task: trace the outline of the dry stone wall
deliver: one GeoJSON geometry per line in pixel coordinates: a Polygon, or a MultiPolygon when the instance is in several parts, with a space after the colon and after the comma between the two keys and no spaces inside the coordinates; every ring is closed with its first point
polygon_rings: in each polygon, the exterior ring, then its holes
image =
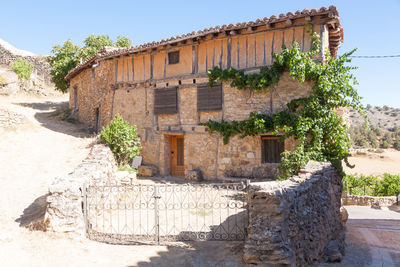
{"type": "Polygon", "coordinates": [[[340,219],[341,193],[342,189],[341,178],[329,163],[310,162],[298,175],[281,182],[276,181],[270,182],[252,183],[249,188],[248,200],[249,206],[249,219],[248,236],[245,242],[244,251],[244,259],[247,264],[265,264],[269,266],[309,266],[321,260],[334,261],[340,261],[344,248],[344,236],[343,225],[340,219]]]}
{"type": "Polygon", "coordinates": [[[398,202],[396,196],[381,197],[367,196],[348,195],[343,197],[343,201],[344,205],[348,205],[369,206],[375,205],[379,206],[389,206],[393,205],[398,202]]]}
{"type": "Polygon", "coordinates": [[[48,231],[74,234],[83,237],[85,236],[85,227],[83,215],[82,198],[82,188],[86,185],[90,185],[95,184],[99,185],[112,183],[117,171],[117,166],[111,151],[107,146],[98,143],[94,145],[86,159],[71,173],[67,177],[56,178],[49,188],[49,195],[46,200],[48,204],[44,221],[48,231]]]}
{"type": "Polygon", "coordinates": [[[22,58],[34,66],[33,74],[36,81],[40,86],[44,88],[45,87],[53,85],[50,80],[50,72],[51,68],[50,64],[46,61],[47,56],[41,56],[25,51],[14,48],[13,46],[1,39],[0,40],[0,65],[12,66],[10,65],[19,58],[22,58]]]}

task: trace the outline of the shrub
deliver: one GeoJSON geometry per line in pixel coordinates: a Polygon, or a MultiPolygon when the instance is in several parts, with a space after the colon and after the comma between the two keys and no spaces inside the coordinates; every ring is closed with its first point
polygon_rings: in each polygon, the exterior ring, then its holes
{"type": "Polygon", "coordinates": [[[350,194],[357,195],[383,196],[392,196],[397,195],[400,191],[400,175],[393,175],[385,173],[383,179],[378,178],[374,176],[363,176],[357,177],[353,175],[346,175],[343,179],[343,190],[346,191],[348,185],[349,192],[350,194]]]}
{"type": "Polygon", "coordinates": [[[6,85],[7,83],[7,79],[0,74],[0,86],[6,85]]]}
{"type": "Polygon", "coordinates": [[[373,195],[376,196],[392,196],[397,195],[400,191],[400,176],[398,175],[392,175],[385,173],[384,176],[383,180],[378,180],[378,183],[375,184],[373,195]]]}
{"type": "Polygon", "coordinates": [[[33,71],[33,65],[29,63],[25,60],[21,58],[20,58],[15,61],[12,64],[13,71],[18,75],[19,79],[24,80],[29,80],[31,75],[33,71]]]}
{"type": "Polygon", "coordinates": [[[139,138],[137,135],[137,130],[135,125],[131,125],[126,121],[118,114],[117,114],[110,123],[109,126],[103,128],[100,134],[100,138],[102,142],[109,146],[114,155],[117,162],[121,165],[127,164],[134,158],[139,155],[141,147],[139,138]]]}

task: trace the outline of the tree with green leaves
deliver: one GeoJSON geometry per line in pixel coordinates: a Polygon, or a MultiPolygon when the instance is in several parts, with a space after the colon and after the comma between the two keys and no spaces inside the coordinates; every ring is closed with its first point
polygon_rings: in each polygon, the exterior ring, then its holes
{"type": "Polygon", "coordinates": [[[91,34],[83,41],[84,45],[83,47],[76,46],[70,39],[64,42],[63,46],[55,45],[52,50],[53,56],[49,57],[48,61],[52,67],[50,74],[51,76],[51,80],[55,85],[57,90],[64,92],[68,91],[69,84],[64,79],[68,72],[77,66],[82,61],[84,61],[96,54],[100,50],[108,46],[115,47],[127,47],[131,46],[132,42],[128,37],[118,36],[116,41],[114,43],[108,35],[97,35],[91,34]]]}
{"type": "Polygon", "coordinates": [[[71,40],[64,41],[63,47],[58,45],[54,46],[51,52],[55,55],[50,57],[49,56],[48,60],[53,69],[50,72],[51,77],[51,81],[55,84],[56,89],[62,92],[67,92],[69,85],[64,79],[67,74],[71,70],[79,64],[79,59],[77,55],[79,50],[79,46],[73,44],[71,40]]]}

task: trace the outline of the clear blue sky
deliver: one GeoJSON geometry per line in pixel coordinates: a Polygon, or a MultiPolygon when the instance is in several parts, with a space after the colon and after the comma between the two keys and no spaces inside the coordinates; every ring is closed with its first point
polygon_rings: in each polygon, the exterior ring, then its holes
{"type": "MultiPolygon", "coordinates": [[[[51,47],[56,44],[61,44],[68,38],[79,44],[90,34],[109,34],[113,40],[119,35],[127,36],[133,40],[134,45],[157,40],[214,26],[252,20],[306,8],[318,8],[334,4],[338,7],[344,34],[344,42],[338,54],[341,54],[357,47],[356,55],[400,55],[400,30],[399,26],[400,0],[388,0],[380,1],[364,0],[313,1],[309,0],[275,1],[260,0],[200,1],[132,1],[72,0],[59,1],[39,0],[1,0],[0,37],[18,48],[41,54],[50,54],[51,47]]],[[[359,67],[355,74],[360,84],[357,88],[364,99],[363,104],[386,105],[400,108],[400,57],[389,59],[353,59],[353,65],[359,67]]]]}

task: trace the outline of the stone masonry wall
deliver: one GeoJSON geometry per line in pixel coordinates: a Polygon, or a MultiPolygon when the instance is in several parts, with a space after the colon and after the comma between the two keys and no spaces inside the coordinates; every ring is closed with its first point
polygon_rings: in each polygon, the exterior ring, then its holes
{"type": "MultiPolygon", "coordinates": [[[[167,86],[165,82],[160,82],[150,86],[145,84],[133,87],[113,89],[113,60],[100,61],[99,66],[94,69],[86,69],[71,80],[70,95],[70,109],[75,110],[74,88],[77,88],[77,116],[79,120],[94,128],[96,119],[95,114],[96,107],[100,109],[100,126],[106,126],[114,115],[118,113],[131,123],[136,125],[142,144],[143,165],[153,165],[159,168],[161,175],[170,175],[169,156],[169,136],[176,134],[184,136],[184,162],[186,170],[200,169],[205,180],[221,179],[227,177],[265,178],[272,179],[277,176],[277,164],[263,164],[261,157],[261,140],[259,136],[242,138],[236,137],[232,138],[228,145],[223,144],[222,139],[218,134],[210,135],[205,127],[197,124],[210,120],[241,120],[247,118],[250,112],[271,112],[271,93],[273,112],[283,109],[287,102],[295,98],[304,97],[311,93],[312,84],[295,82],[287,73],[283,74],[279,83],[274,89],[263,92],[252,93],[238,90],[229,86],[229,82],[223,84],[224,99],[222,111],[204,112],[197,112],[197,85],[206,83],[209,78],[197,78],[195,85],[192,79],[175,80],[169,80],[168,86],[177,86],[179,106],[177,114],[167,115],[157,115],[153,114],[154,88],[162,88],[167,86]]],[[[296,143],[292,140],[285,140],[285,149],[292,150],[296,143]]]]}
{"type": "Polygon", "coordinates": [[[44,88],[48,86],[52,86],[50,74],[51,66],[47,61],[45,56],[35,55],[29,52],[17,49],[13,47],[9,44],[1,39],[0,40],[0,64],[8,66],[12,66],[10,65],[19,58],[23,58],[34,66],[33,73],[33,78],[36,82],[38,86],[44,88]]]}
{"type": "Polygon", "coordinates": [[[341,178],[329,163],[310,162],[298,175],[281,182],[275,181],[271,182],[251,183],[248,196],[249,216],[248,236],[245,242],[244,251],[244,259],[247,264],[265,264],[269,266],[309,266],[322,260],[333,261],[340,261],[344,248],[344,236],[343,227],[340,217],[341,195],[342,189],[341,178]]]}
{"type": "Polygon", "coordinates": [[[117,171],[117,166],[112,153],[108,147],[99,143],[94,145],[86,159],[71,173],[68,176],[55,179],[49,188],[49,195],[47,198],[47,208],[43,224],[46,226],[48,231],[64,233],[69,233],[83,237],[85,236],[85,227],[83,215],[82,198],[82,189],[85,184],[88,186],[94,184],[104,184],[111,183],[117,171]]]}
{"type": "Polygon", "coordinates": [[[369,196],[348,195],[343,197],[343,204],[346,205],[370,206],[374,205],[385,206],[389,206],[394,205],[397,201],[397,200],[396,196],[379,197],[369,196]]]}

